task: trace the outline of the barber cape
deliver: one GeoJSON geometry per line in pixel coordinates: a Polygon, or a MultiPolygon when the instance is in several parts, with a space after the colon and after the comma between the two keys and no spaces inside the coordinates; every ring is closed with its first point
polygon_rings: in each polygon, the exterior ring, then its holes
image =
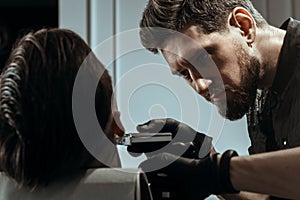
{"type": "Polygon", "coordinates": [[[72,175],[56,181],[44,187],[38,187],[31,191],[30,189],[24,188],[19,188],[14,180],[8,177],[4,173],[0,173],[0,200],[93,200],[97,199],[110,200],[129,200],[152,199],[146,180],[145,176],[140,169],[103,168],[96,169],[90,169],[86,171],[78,173],[72,175]]]}

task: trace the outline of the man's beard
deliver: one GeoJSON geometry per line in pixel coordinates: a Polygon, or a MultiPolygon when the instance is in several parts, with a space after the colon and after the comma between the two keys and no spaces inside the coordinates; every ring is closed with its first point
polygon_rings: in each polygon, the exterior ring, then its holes
{"type": "Polygon", "coordinates": [[[250,107],[253,104],[256,97],[257,84],[259,76],[259,72],[260,64],[256,57],[250,57],[245,50],[241,45],[235,42],[235,54],[238,60],[239,65],[241,70],[241,84],[239,85],[234,84],[229,81],[224,77],[222,82],[227,83],[224,86],[226,93],[226,98],[222,101],[215,104],[218,106],[219,112],[222,116],[230,120],[237,120],[242,118],[248,111],[250,107]]]}

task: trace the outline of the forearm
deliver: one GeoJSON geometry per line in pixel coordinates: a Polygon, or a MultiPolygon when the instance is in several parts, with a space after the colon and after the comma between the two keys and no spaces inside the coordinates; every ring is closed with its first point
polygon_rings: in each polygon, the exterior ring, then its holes
{"type": "Polygon", "coordinates": [[[267,200],[269,199],[269,195],[254,193],[242,191],[238,194],[225,194],[217,197],[221,200],[251,200],[256,199],[263,200],[267,200]]]}
{"type": "Polygon", "coordinates": [[[293,149],[285,150],[248,156],[241,156],[232,158],[230,168],[231,181],[235,189],[243,191],[247,191],[268,194],[275,196],[293,199],[300,198],[300,193],[299,189],[300,185],[300,148],[295,148],[293,149]]]}

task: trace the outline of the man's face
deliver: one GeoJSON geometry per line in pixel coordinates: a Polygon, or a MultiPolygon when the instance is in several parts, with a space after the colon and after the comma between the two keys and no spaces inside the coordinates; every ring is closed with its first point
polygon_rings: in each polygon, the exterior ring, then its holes
{"type": "Polygon", "coordinates": [[[177,36],[170,38],[163,46],[162,53],[169,65],[173,74],[176,74],[185,78],[190,85],[201,95],[209,101],[215,104],[218,108],[221,115],[231,120],[236,120],[242,118],[249,108],[255,98],[259,73],[260,64],[257,58],[249,55],[248,51],[249,47],[243,41],[239,34],[228,32],[206,34],[202,34],[196,26],[191,26],[182,32],[194,40],[177,36]]]}

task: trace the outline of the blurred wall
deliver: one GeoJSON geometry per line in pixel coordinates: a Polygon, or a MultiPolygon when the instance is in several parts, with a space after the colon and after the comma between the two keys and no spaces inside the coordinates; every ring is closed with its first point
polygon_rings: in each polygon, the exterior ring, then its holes
{"type": "Polygon", "coordinates": [[[7,59],[13,44],[17,38],[27,32],[32,30],[36,30],[45,27],[58,27],[58,0],[42,0],[44,1],[36,0],[1,0],[0,3],[0,71],[4,67],[4,63],[5,63],[7,59]]]}
{"type": "MultiPolygon", "coordinates": [[[[183,121],[196,129],[209,135],[215,136],[214,143],[218,151],[222,152],[229,148],[237,150],[240,155],[248,155],[247,150],[250,144],[248,136],[245,118],[234,122],[226,121],[218,121],[212,120],[215,112],[213,107],[198,96],[179,78],[174,78],[170,73],[167,65],[160,55],[155,56],[138,44],[139,40],[137,29],[144,8],[148,0],[60,0],[60,26],[71,28],[79,33],[90,43],[93,48],[101,47],[105,47],[104,54],[109,56],[103,58],[103,60],[114,60],[111,62],[107,61],[110,72],[114,79],[118,103],[121,113],[121,118],[127,131],[136,131],[135,126],[152,118],[171,117],[183,121]],[[217,125],[221,123],[221,129],[216,129],[217,125]]],[[[272,25],[278,26],[286,19],[291,16],[300,19],[300,0],[252,0],[255,6],[272,25]]],[[[141,160],[146,159],[142,156],[137,158],[130,157],[126,152],[126,148],[120,147],[119,149],[124,167],[136,167],[141,160]]],[[[212,196],[208,199],[217,199],[212,196]]]]}
{"type": "MultiPolygon", "coordinates": [[[[212,119],[214,112],[214,108],[200,97],[196,96],[186,85],[182,80],[174,78],[168,71],[168,66],[161,56],[155,56],[151,53],[145,50],[139,43],[139,39],[137,29],[143,10],[146,4],[147,0],[114,0],[110,1],[102,0],[60,0],[59,7],[59,26],[70,28],[80,33],[93,48],[101,47],[106,42],[104,51],[105,55],[102,60],[107,60],[108,56],[111,62],[107,61],[108,66],[115,81],[116,92],[120,110],[122,114],[121,118],[127,131],[135,131],[136,124],[142,123],[152,118],[171,117],[185,122],[189,124],[194,128],[207,134],[215,136],[215,147],[221,152],[229,148],[236,149],[239,153],[243,155],[247,154],[247,149],[250,144],[247,133],[245,117],[235,122],[221,121],[223,127],[219,130],[213,129],[216,125],[212,119]],[[138,87],[134,87],[133,84],[138,84],[138,87]],[[185,94],[179,93],[186,90],[185,94]],[[155,79],[156,83],[150,81],[155,79]],[[183,111],[188,110],[189,114],[183,111]],[[195,117],[195,112],[199,114],[195,117]],[[179,91],[175,89],[180,87],[179,91]],[[129,36],[126,32],[130,32],[129,36]]],[[[292,16],[296,18],[300,18],[300,0],[252,0],[255,6],[272,25],[278,26],[288,17],[292,16]]],[[[140,160],[125,158],[123,164],[126,166],[136,166],[140,160]]],[[[121,152],[126,158],[126,152],[121,152]]]]}
{"type": "Polygon", "coordinates": [[[262,14],[267,20],[270,24],[276,26],[280,26],[284,21],[286,19],[289,17],[293,17],[297,19],[300,19],[300,1],[298,0],[252,0],[252,1],[255,6],[262,14]]]}

